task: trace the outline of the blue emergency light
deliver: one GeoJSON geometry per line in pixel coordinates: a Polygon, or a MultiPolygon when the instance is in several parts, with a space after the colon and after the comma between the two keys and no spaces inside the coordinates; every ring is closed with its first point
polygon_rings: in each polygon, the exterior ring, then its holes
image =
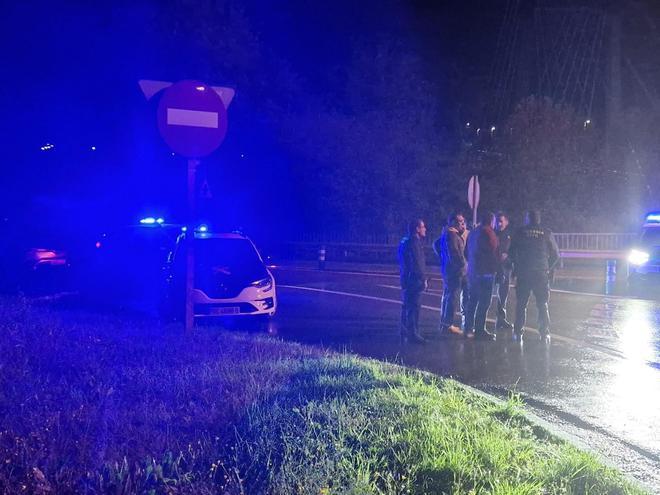
{"type": "Polygon", "coordinates": [[[647,214],[646,219],[646,223],[660,223],[660,212],[651,212],[647,214]]]}
{"type": "Polygon", "coordinates": [[[147,218],[140,219],[140,224],[147,225],[162,224],[164,223],[164,219],[160,217],[156,218],[152,217],[145,217],[147,218]]]}

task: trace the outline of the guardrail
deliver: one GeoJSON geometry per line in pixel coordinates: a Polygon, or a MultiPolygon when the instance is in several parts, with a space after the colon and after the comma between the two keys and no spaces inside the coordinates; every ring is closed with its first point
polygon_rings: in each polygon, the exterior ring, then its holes
{"type": "MultiPolygon", "coordinates": [[[[635,233],[555,233],[554,235],[560,250],[568,250],[615,251],[627,249],[639,234],[635,233]]],[[[402,236],[389,234],[354,236],[302,234],[299,238],[291,241],[291,243],[337,245],[344,245],[393,246],[398,244],[402,236]]]]}
{"type": "Polygon", "coordinates": [[[640,234],[630,233],[555,233],[554,236],[561,251],[619,251],[626,250],[637,238],[640,234]]]}
{"type": "MultiPolygon", "coordinates": [[[[384,263],[397,263],[397,248],[398,240],[384,236],[379,239],[364,239],[372,242],[346,242],[335,239],[331,241],[323,240],[309,236],[303,241],[286,242],[281,245],[281,255],[288,258],[309,259],[317,259],[319,248],[324,247],[326,261],[350,261],[384,263]]],[[[626,258],[627,248],[637,239],[637,234],[625,233],[554,233],[563,259],[622,260],[626,258]]],[[[425,246],[428,261],[431,265],[437,261],[430,245],[425,246]]]]}

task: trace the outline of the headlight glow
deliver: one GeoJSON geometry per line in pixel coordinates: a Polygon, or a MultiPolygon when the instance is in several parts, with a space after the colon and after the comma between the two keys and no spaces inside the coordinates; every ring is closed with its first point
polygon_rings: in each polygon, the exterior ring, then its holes
{"type": "Polygon", "coordinates": [[[251,283],[251,286],[262,290],[267,291],[271,290],[272,286],[272,279],[269,277],[262,279],[251,283]]]}
{"type": "Polygon", "coordinates": [[[635,249],[630,252],[628,259],[629,262],[634,265],[642,265],[649,261],[650,256],[649,253],[635,249]]]}

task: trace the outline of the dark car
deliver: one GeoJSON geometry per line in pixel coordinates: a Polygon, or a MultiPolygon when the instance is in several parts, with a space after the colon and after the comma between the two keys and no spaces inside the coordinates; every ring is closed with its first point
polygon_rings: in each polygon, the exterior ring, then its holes
{"type": "Polygon", "coordinates": [[[144,218],[140,224],[121,227],[102,234],[88,246],[76,267],[76,277],[79,287],[85,298],[110,305],[120,305],[151,313],[156,311],[162,298],[165,285],[165,272],[168,256],[176,242],[176,238],[181,232],[181,224],[166,224],[161,221],[146,222],[144,218]]]}
{"type": "Polygon", "coordinates": [[[70,262],[67,243],[63,236],[58,236],[44,227],[28,222],[4,217],[2,221],[3,234],[0,238],[0,290],[7,292],[15,292],[19,291],[29,294],[48,292],[63,291],[69,289],[69,280],[70,262]]]}
{"type": "Polygon", "coordinates": [[[628,279],[630,290],[640,290],[647,282],[656,282],[660,281],[660,212],[652,212],[647,215],[641,234],[638,240],[630,251],[628,256],[629,274],[628,279]]]}

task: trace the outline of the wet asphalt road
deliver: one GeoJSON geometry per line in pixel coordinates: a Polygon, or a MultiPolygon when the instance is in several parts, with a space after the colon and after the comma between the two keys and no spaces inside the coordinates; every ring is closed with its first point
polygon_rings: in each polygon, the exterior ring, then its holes
{"type": "MultiPolygon", "coordinates": [[[[510,341],[510,334],[500,334],[496,342],[466,340],[459,337],[441,338],[437,335],[441,288],[440,280],[434,280],[422,299],[421,328],[430,341],[423,345],[400,345],[398,337],[400,311],[398,277],[393,275],[344,271],[320,271],[308,266],[279,266],[274,272],[278,286],[279,308],[271,330],[283,339],[324,346],[399,363],[453,378],[496,396],[505,397],[512,391],[520,393],[530,409],[557,429],[601,455],[604,460],[640,481],[655,493],[660,493],[660,302],[597,294],[598,284],[587,283],[588,294],[565,290],[553,291],[551,298],[552,344],[546,347],[538,341],[534,304],[530,301],[525,344],[521,347],[510,341]]],[[[515,306],[515,289],[511,289],[509,305],[510,316],[515,306]]],[[[567,280],[563,287],[584,283],[567,280]]],[[[488,318],[494,316],[492,306],[488,318]]]]}

